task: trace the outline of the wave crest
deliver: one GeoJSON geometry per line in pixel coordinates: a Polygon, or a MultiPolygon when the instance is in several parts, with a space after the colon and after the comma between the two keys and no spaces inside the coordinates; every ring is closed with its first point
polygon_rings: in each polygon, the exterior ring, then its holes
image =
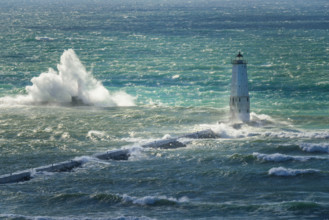
{"type": "Polygon", "coordinates": [[[274,176],[280,176],[285,177],[290,176],[294,176],[306,174],[310,174],[319,173],[320,171],[321,170],[313,169],[293,169],[281,167],[277,167],[275,168],[271,168],[268,172],[269,175],[274,176]]]}
{"type": "Polygon", "coordinates": [[[305,143],[302,143],[300,146],[300,147],[303,151],[313,153],[317,152],[322,153],[329,153],[329,144],[322,143],[322,144],[305,143]]]}
{"type": "Polygon", "coordinates": [[[125,194],[124,194],[122,198],[123,202],[136,204],[139,205],[168,205],[172,204],[173,205],[179,203],[184,203],[189,201],[190,200],[186,197],[183,197],[178,199],[170,197],[162,196],[157,197],[155,196],[146,196],[141,198],[129,196],[125,194]]]}
{"type": "Polygon", "coordinates": [[[299,161],[304,162],[313,159],[326,159],[324,158],[319,157],[303,156],[294,156],[277,153],[271,154],[263,154],[255,152],[252,155],[258,159],[258,160],[274,162],[294,161],[299,161]]]}

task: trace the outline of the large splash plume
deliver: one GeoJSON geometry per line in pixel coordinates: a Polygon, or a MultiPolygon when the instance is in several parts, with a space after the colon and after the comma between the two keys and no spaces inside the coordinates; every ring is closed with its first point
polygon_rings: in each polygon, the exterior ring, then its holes
{"type": "Polygon", "coordinates": [[[58,71],[51,68],[46,72],[42,73],[37,77],[31,78],[32,85],[26,87],[27,94],[14,97],[5,97],[0,99],[0,102],[10,104],[26,104],[49,103],[71,103],[73,97],[78,99],[84,104],[106,107],[119,106],[134,106],[134,97],[133,97],[122,91],[111,94],[102,84],[100,81],[96,80],[90,72],[88,72],[75,53],[73,49],[65,50],[61,57],[60,62],[57,66],[58,71]]]}

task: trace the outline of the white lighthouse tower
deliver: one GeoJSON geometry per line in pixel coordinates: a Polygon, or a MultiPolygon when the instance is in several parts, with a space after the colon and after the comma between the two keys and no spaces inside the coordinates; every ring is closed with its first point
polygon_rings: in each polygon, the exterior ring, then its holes
{"type": "Polygon", "coordinates": [[[243,57],[240,52],[239,53],[232,62],[232,78],[231,85],[230,108],[231,121],[236,121],[249,122],[250,118],[250,101],[248,89],[247,63],[247,61],[243,59],[243,57]]]}

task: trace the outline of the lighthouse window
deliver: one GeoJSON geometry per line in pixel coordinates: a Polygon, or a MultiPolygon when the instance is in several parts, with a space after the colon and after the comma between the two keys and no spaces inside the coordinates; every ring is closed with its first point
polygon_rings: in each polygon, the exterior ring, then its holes
{"type": "Polygon", "coordinates": [[[239,103],[241,101],[240,97],[239,99],[239,103]]]}
{"type": "Polygon", "coordinates": [[[249,98],[247,98],[247,102],[249,102],[249,98]]]}
{"type": "Polygon", "coordinates": [[[247,113],[249,113],[249,109],[247,109],[247,113]]]}

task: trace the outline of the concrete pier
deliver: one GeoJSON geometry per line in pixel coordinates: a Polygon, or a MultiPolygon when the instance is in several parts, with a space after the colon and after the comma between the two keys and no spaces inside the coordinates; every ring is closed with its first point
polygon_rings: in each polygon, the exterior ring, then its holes
{"type": "Polygon", "coordinates": [[[127,149],[118,149],[120,150],[115,150],[106,152],[104,153],[96,154],[95,157],[102,160],[128,160],[130,156],[130,151],[127,149]]]}
{"type": "Polygon", "coordinates": [[[182,143],[177,140],[179,138],[173,138],[171,139],[167,139],[155,141],[142,145],[143,148],[151,148],[168,149],[172,149],[181,147],[185,147],[186,145],[182,143]]]}
{"type": "Polygon", "coordinates": [[[143,148],[154,148],[167,149],[171,149],[183,147],[185,147],[187,146],[183,143],[179,141],[179,139],[184,138],[196,139],[215,138],[219,138],[219,136],[210,129],[205,130],[187,134],[174,138],[159,140],[142,145],[143,148]]]}
{"type": "MultiPolygon", "coordinates": [[[[217,138],[221,137],[210,129],[202,131],[191,133],[181,136],[175,138],[165,139],[155,141],[141,145],[141,147],[146,148],[169,149],[173,149],[187,146],[183,143],[178,140],[182,138],[194,139],[217,138]]],[[[58,163],[32,169],[36,172],[67,172],[72,170],[83,165],[83,160],[74,159],[76,160],[65,161],[58,163]]],[[[103,153],[96,154],[93,156],[101,160],[128,160],[131,154],[130,149],[120,149],[118,150],[114,150],[103,153]]],[[[18,172],[12,174],[8,174],[0,176],[0,184],[16,183],[17,182],[27,181],[33,178],[32,175],[32,171],[24,171],[18,172]]]]}
{"type": "Polygon", "coordinates": [[[182,136],[179,138],[183,138],[200,139],[204,139],[208,138],[212,139],[216,138],[220,138],[220,135],[217,134],[210,129],[205,129],[207,130],[204,130],[188,134],[182,136]]]}
{"type": "Polygon", "coordinates": [[[18,173],[8,174],[0,176],[0,184],[14,183],[17,182],[27,181],[31,179],[31,172],[27,171],[23,171],[18,173]]]}
{"type": "Polygon", "coordinates": [[[50,165],[38,168],[35,168],[35,171],[38,172],[66,172],[70,171],[75,168],[79,167],[82,165],[82,161],[72,160],[70,161],[66,161],[50,165]]]}

